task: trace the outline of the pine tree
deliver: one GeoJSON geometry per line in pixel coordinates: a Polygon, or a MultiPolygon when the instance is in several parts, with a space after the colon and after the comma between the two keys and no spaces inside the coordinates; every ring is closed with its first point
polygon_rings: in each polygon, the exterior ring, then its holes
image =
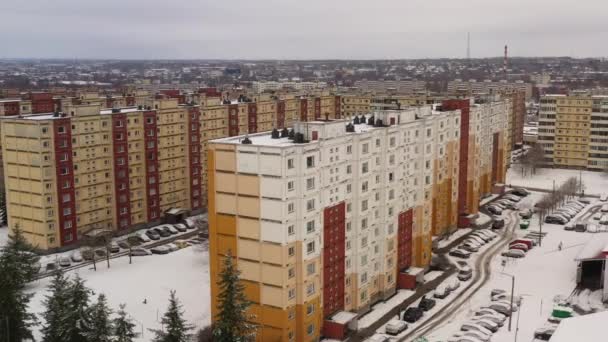
{"type": "Polygon", "coordinates": [[[112,342],[113,324],[110,319],[111,311],[107,304],[106,298],[104,294],[99,294],[97,302],[92,306],[90,311],[91,317],[91,324],[90,331],[86,332],[85,336],[86,336],[88,342],[112,342]]]}
{"type": "Polygon", "coordinates": [[[91,315],[91,309],[89,306],[89,301],[90,297],[94,292],[86,286],[84,280],[77,274],[71,283],[68,289],[68,305],[69,311],[67,314],[67,324],[69,324],[69,339],[65,342],[80,342],[85,341],[86,336],[91,332],[93,325],[91,315]]]}
{"type": "Polygon", "coordinates": [[[156,335],[154,342],[188,342],[191,335],[189,332],[194,328],[190,325],[189,325],[183,317],[183,312],[182,307],[177,298],[174,290],[170,292],[169,306],[161,321],[164,329],[162,330],[152,330],[156,335]]]}
{"type": "Polygon", "coordinates": [[[127,317],[127,313],[125,310],[125,304],[121,304],[117,313],[118,317],[113,320],[114,332],[114,337],[113,342],[133,342],[134,338],[138,337],[138,335],[135,331],[135,325],[132,320],[127,317]]]}
{"type": "Polygon", "coordinates": [[[39,257],[31,251],[35,250],[24,238],[20,229],[17,225],[6,246],[0,248],[0,342],[12,342],[32,338],[31,328],[36,324],[36,316],[27,312],[28,306],[32,295],[24,292],[25,285],[32,280],[37,272],[37,265],[39,257]]]}
{"type": "Polygon", "coordinates": [[[50,295],[47,295],[43,303],[45,311],[42,315],[45,322],[42,328],[43,342],[60,342],[69,341],[69,337],[71,332],[67,318],[69,309],[68,305],[69,301],[69,288],[70,284],[61,271],[57,271],[49,286],[50,295]]]}
{"type": "Polygon", "coordinates": [[[218,283],[220,290],[218,301],[218,318],[215,324],[213,333],[215,341],[223,342],[246,341],[255,338],[256,325],[250,323],[253,317],[248,315],[247,311],[251,303],[246,297],[244,293],[244,287],[239,279],[240,272],[234,265],[230,251],[229,251],[224,261],[224,266],[220,275],[220,279],[218,283]]]}

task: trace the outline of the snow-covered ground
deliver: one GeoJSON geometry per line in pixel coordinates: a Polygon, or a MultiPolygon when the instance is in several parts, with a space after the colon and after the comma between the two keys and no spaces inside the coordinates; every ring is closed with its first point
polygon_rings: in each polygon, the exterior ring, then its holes
{"type": "Polygon", "coordinates": [[[537,169],[534,175],[527,171],[523,176],[520,168],[516,164],[508,170],[506,185],[529,187],[551,190],[555,179],[556,188],[572,176],[578,179],[582,176],[585,194],[590,194],[597,195],[608,192],[608,174],[601,172],[560,169],[543,168],[537,169]]]}
{"type": "MultiPolygon", "coordinates": [[[[110,306],[116,310],[121,302],[127,305],[126,310],[136,322],[138,331],[143,330],[143,335],[137,340],[142,341],[150,341],[153,335],[148,329],[160,329],[160,319],[167,307],[170,290],[175,290],[178,297],[183,305],[186,320],[198,328],[202,328],[210,323],[210,316],[209,261],[207,244],[191,246],[166,255],[154,255],[143,257],[133,257],[133,264],[129,265],[127,257],[122,257],[111,260],[111,269],[106,268],[105,262],[98,264],[98,270],[94,272],[90,266],[66,273],[71,276],[77,273],[86,280],[86,284],[97,293],[104,293],[107,297],[110,306]],[[144,299],[148,300],[147,304],[143,304],[144,299]]],[[[30,307],[31,311],[38,314],[43,311],[42,301],[47,293],[46,289],[52,278],[45,278],[35,283],[31,284],[27,291],[34,293],[30,307]]]]}
{"type": "Polygon", "coordinates": [[[457,230],[447,238],[443,239],[438,242],[438,247],[441,248],[448,246],[451,243],[462,236],[467,234],[471,232],[471,228],[463,228],[457,230]]]}
{"type": "MultiPolygon", "coordinates": [[[[538,328],[545,325],[553,307],[553,301],[556,296],[567,297],[571,294],[576,285],[576,262],[573,260],[584,244],[594,238],[594,234],[589,234],[565,231],[562,225],[543,224],[543,232],[547,234],[542,241],[542,246],[537,246],[527,253],[526,257],[522,259],[505,259],[500,256],[493,258],[491,265],[492,269],[491,279],[469,301],[468,305],[462,306],[457,312],[453,314],[451,320],[426,336],[431,341],[443,341],[459,330],[461,325],[470,318],[475,309],[490,302],[490,293],[492,289],[499,288],[510,292],[511,284],[511,278],[507,274],[515,276],[515,294],[523,296],[523,303],[521,309],[513,316],[513,328],[510,333],[505,326],[492,336],[492,342],[505,342],[514,340],[517,325],[519,326],[518,339],[522,341],[532,341],[534,332],[538,328]],[[564,247],[561,251],[557,248],[561,241],[564,247]],[[506,264],[502,265],[504,259],[506,264]]],[[[517,230],[518,237],[530,232],[538,231],[539,225],[538,218],[535,214],[528,230],[517,230]]],[[[534,193],[525,200],[531,202],[539,198],[542,194],[534,193]]],[[[594,302],[592,294],[588,294],[585,301],[594,302]]],[[[596,302],[588,304],[597,306],[596,302]]]]}

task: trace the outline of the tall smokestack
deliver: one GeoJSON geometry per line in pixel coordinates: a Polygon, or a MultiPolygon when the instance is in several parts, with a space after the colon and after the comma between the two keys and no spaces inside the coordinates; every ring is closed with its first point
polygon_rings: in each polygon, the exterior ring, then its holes
{"type": "Polygon", "coordinates": [[[504,49],[504,53],[503,70],[505,75],[505,79],[507,75],[508,63],[508,47],[509,46],[505,45],[504,49]]]}

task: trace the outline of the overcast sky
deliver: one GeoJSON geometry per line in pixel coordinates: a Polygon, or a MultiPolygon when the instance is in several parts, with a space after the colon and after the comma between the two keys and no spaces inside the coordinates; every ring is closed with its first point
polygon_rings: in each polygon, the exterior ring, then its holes
{"type": "Polygon", "coordinates": [[[502,56],[504,44],[508,44],[511,56],[608,56],[608,0],[300,0],[0,0],[0,58],[30,57],[100,58],[257,59],[356,59],[454,57],[466,57],[466,34],[471,33],[471,57],[502,56]]]}

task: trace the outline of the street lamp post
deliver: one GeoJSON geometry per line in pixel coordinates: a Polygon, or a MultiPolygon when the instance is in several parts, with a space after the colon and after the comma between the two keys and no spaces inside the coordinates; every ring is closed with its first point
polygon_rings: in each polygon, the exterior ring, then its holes
{"type": "Polygon", "coordinates": [[[514,295],[515,281],[515,276],[502,272],[500,273],[503,274],[503,275],[511,277],[512,283],[511,291],[510,304],[510,308],[509,321],[508,330],[510,333],[512,324],[513,306],[514,295]]]}

